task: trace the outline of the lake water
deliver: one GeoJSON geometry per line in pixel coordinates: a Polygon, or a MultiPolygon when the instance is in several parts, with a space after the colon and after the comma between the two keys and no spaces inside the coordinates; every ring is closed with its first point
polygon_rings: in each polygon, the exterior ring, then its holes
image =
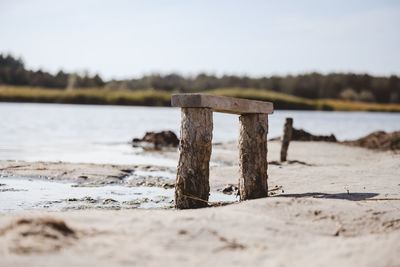
{"type": "MultiPolygon", "coordinates": [[[[132,148],[128,142],[135,137],[142,137],[146,131],[152,131],[171,130],[179,134],[180,120],[180,110],[176,108],[86,105],[34,104],[10,103],[0,103],[0,160],[53,161],[83,162],[125,164],[153,164],[165,166],[176,166],[177,161],[145,153],[139,148],[132,148]]],[[[337,112],[310,111],[277,111],[269,117],[269,138],[279,136],[282,132],[285,117],[293,117],[295,128],[302,128],[315,134],[335,134],[339,140],[352,139],[358,138],[376,130],[394,131],[400,129],[400,113],[337,112]]],[[[234,141],[238,139],[238,116],[227,114],[214,113],[214,123],[213,142],[220,142],[234,141]]]]}

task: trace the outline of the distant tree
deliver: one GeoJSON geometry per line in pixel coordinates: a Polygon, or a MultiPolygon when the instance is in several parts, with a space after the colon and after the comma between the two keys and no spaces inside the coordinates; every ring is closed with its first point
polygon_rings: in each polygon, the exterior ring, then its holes
{"type": "Polygon", "coordinates": [[[375,102],[375,98],[373,94],[369,91],[364,90],[360,92],[358,98],[360,101],[367,102],[375,102]]]}
{"type": "Polygon", "coordinates": [[[105,83],[98,74],[92,77],[86,74],[82,77],[76,74],[70,74],[60,71],[55,75],[49,73],[42,70],[34,71],[26,70],[23,61],[20,59],[16,59],[10,55],[6,55],[0,54],[0,84],[19,85],[37,86],[51,88],[71,88],[71,79],[74,80],[74,86],[85,87],[102,87],[105,83]]]}
{"type": "Polygon", "coordinates": [[[78,76],[76,73],[72,73],[68,75],[67,87],[65,88],[68,90],[72,90],[76,87],[78,76]]]}
{"type": "Polygon", "coordinates": [[[345,100],[354,101],[360,100],[359,99],[359,97],[357,93],[354,89],[348,88],[347,88],[340,93],[340,97],[345,100]]]}
{"type": "Polygon", "coordinates": [[[139,78],[124,80],[113,80],[106,82],[97,74],[92,76],[87,72],[83,74],[69,73],[61,71],[54,75],[42,70],[34,71],[26,69],[22,60],[9,55],[0,54],[0,84],[36,86],[50,88],[94,88],[105,87],[112,90],[145,90],[150,89],[167,91],[192,92],[198,92],[227,87],[252,88],[259,90],[268,90],[290,94],[301,97],[313,99],[327,98],[357,100],[386,103],[400,103],[400,78],[395,75],[388,77],[378,77],[367,74],[343,73],[331,73],[324,75],[316,72],[296,75],[261,77],[255,78],[246,76],[232,75],[217,76],[212,74],[200,73],[195,76],[185,77],[177,73],[163,74],[156,73],[143,76],[139,78]]]}
{"type": "Polygon", "coordinates": [[[95,87],[102,87],[106,84],[104,82],[98,74],[97,74],[92,78],[94,86],[95,87]]]}
{"type": "Polygon", "coordinates": [[[400,103],[400,80],[397,76],[391,75],[389,78],[388,85],[390,93],[390,102],[393,103],[400,103]]]}

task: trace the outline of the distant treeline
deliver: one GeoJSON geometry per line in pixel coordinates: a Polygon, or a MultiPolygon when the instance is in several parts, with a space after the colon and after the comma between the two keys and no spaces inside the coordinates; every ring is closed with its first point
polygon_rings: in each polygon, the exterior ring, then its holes
{"type": "Polygon", "coordinates": [[[141,78],[121,81],[109,81],[105,86],[111,89],[141,90],[145,88],[152,88],[156,90],[169,91],[191,92],[206,91],[221,88],[240,88],[273,91],[310,99],[321,99],[326,98],[368,102],[389,103],[400,103],[400,80],[398,76],[382,77],[375,77],[367,74],[339,73],[334,73],[325,75],[317,73],[312,73],[293,76],[289,75],[283,77],[277,76],[254,78],[245,76],[225,75],[221,77],[203,73],[193,77],[186,77],[176,74],[161,75],[157,74],[145,76],[141,78]]]}
{"type": "Polygon", "coordinates": [[[70,74],[60,71],[55,75],[40,70],[36,71],[26,70],[23,61],[20,59],[16,59],[10,55],[4,55],[0,54],[0,84],[23,86],[30,86],[62,89],[67,88],[76,88],[103,87],[105,84],[98,74],[92,77],[88,75],[79,75],[75,73],[70,74]]]}
{"type": "Polygon", "coordinates": [[[297,75],[277,76],[255,78],[246,76],[226,75],[220,77],[210,74],[201,73],[193,77],[187,77],[177,74],[162,75],[158,74],[147,75],[137,79],[104,81],[97,75],[91,77],[87,75],[69,74],[61,71],[55,75],[46,72],[26,70],[22,61],[9,55],[0,55],[0,84],[14,85],[37,86],[51,88],[83,88],[104,87],[111,90],[130,90],[134,91],[151,89],[169,92],[201,92],[222,88],[241,88],[246,89],[250,88],[262,91],[273,91],[310,99],[340,99],[356,101],[386,103],[400,103],[400,78],[394,75],[387,77],[378,77],[365,74],[343,73],[335,73],[327,74],[313,73],[297,75]]]}

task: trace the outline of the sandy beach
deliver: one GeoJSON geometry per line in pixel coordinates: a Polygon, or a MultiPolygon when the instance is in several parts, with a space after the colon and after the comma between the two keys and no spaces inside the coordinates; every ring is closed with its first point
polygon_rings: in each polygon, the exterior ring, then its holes
{"type": "Polygon", "coordinates": [[[400,267],[400,1],[151,1],[92,1],[62,0],[14,1],[0,0],[0,222],[0,267],[117,267],[122,266],[157,267],[236,267],[400,267]]]}
{"type": "MultiPolygon", "coordinates": [[[[280,142],[274,141],[268,143],[269,177],[269,189],[278,188],[271,197],[222,206],[194,210],[152,209],[109,210],[93,209],[48,212],[44,211],[29,211],[0,214],[0,266],[86,266],[90,264],[98,266],[121,266],[126,265],[149,266],[169,265],[178,266],[306,266],[400,266],[400,173],[400,154],[388,151],[384,152],[326,142],[291,142],[288,157],[289,163],[278,164],[280,142]]],[[[0,161],[0,172],[1,176],[36,177],[75,181],[117,183],[131,170],[157,168],[153,166],[90,164],[0,161]]],[[[239,176],[237,163],[238,159],[236,144],[213,145],[212,161],[222,163],[210,168],[210,184],[212,189],[221,190],[228,184],[236,184],[239,176]]],[[[178,159],[177,151],[161,152],[166,158],[178,159]]],[[[162,181],[169,184],[174,181],[162,181]]],[[[154,186],[163,186],[155,182],[154,186]]]]}

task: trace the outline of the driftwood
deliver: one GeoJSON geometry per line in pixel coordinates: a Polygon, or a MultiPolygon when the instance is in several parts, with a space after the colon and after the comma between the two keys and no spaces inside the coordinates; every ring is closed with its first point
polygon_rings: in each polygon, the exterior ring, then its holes
{"type": "Polygon", "coordinates": [[[178,94],[172,96],[171,101],[171,106],[178,107],[194,107],[211,108],[213,111],[240,115],[245,114],[273,114],[273,104],[269,102],[235,98],[222,96],[218,96],[202,94],[178,94]]]}
{"type": "Polygon", "coordinates": [[[179,145],[180,155],[177,172],[175,191],[175,207],[181,209],[205,207],[207,204],[210,189],[209,184],[209,163],[211,154],[212,144],[213,115],[211,109],[207,108],[182,108],[181,117],[181,140],[179,145]],[[204,201],[200,201],[194,198],[198,198],[204,201]]]}

